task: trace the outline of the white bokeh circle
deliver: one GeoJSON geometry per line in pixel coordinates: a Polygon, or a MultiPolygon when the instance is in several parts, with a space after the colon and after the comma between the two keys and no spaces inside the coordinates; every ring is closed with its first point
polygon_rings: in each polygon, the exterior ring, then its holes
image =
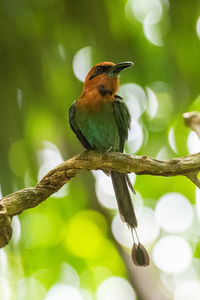
{"type": "Polygon", "coordinates": [[[198,221],[200,222],[200,190],[197,186],[196,191],[196,197],[195,195],[196,201],[196,209],[198,221]]]}
{"type": "Polygon", "coordinates": [[[177,287],[174,294],[174,300],[199,300],[200,298],[200,282],[196,280],[192,280],[194,281],[189,281],[183,282],[177,286],[177,287]]]}
{"type": "Polygon", "coordinates": [[[131,115],[134,120],[137,121],[144,112],[146,110],[147,102],[147,98],[144,90],[140,85],[133,83],[129,83],[121,86],[120,85],[119,92],[119,93],[124,100],[125,100],[128,107],[131,115]]]}
{"type": "Polygon", "coordinates": [[[188,151],[190,154],[194,154],[200,151],[200,140],[195,132],[191,131],[188,136],[187,141],[187,145],[188,151]]]}
{"type": "Polygon", "coordinates": [[[144,206],[141,211],[139,215],[138,213],[138,226],[137,231],[140,239],[142,243],[146,244],[144,245],[149,245],[155,241],[159,234],[160,230],[160,228],[157,222],[156,222],[154,210],[148,207],[144,206]]]}
{"type": "Polygon", "coordinates": [[[5,300],[10,300],[11,298],[11,289],[9,280],[5,278],[5,276],[0,275],[0,299],[5,300]]]}
{"type": "Polygon", "coordinates": [[[168,137],[168,141],[171,148],[175,153],[178,153],[177,146],[175,138],[174,127],[171,127],[169,131],[168,137]]]}
{"type": "Polygon", "coordinates": [[[87,47],[82,48],[74,55],[73,60],[73,71],[75,75],[80,81],[84,82],[87,74],[91,68],[92,67],[91,58],[91,47],[89,46],[87,47]]]}
{"type": "Polygon", "coordinates": [[[196,26],[196,30],[198,38],[200,39],[200,15],[197,20],[196,26]]]}
{"type": "Polygon", "coordinates": [[[117,204],[115,196],[114,191],[112,184],[111,178],[110,176],[106,176],[102,171],[94,171],[92,172],[95,178],[95,189],[97,197],[98,200],[100,204],[109,209],[117,209],[117,204]]]}
{"type": "Polygon", "coordinates": [[[130,283],[125,279],[121,277],[113,276],[114,277],[110,277],[102,282],[99,286],[96,293],[96,300],[131,300],[135,300],[135,293],[130,283]]]}
{"type": "Polygon", "coordinates": [[[144,139],[143,126],[141,122],[138,122],[133,119],[132,119],[130,128],[129,135],[127,143],[127,145],[129,153],[136,153],[141,147],[144,141],[144,139]]]}
{"type": "Polygon", "coordinates": [[[192,223],[193,219],[193,210],[192,206],[186,197],[184,196],[179,193],[168,193],[164,195],[158,200],[155,210],[155,213],[156,219],[158,223],[164,230],[168,232],[179,233],[183,232],[189,228],[192,223]]]}
{"type": "Polygon", "coordinates": [[[174,292],[178,285],[179,285],[183,282],[188,281],[192,281],[197,280],[197,274],[195,269],[193,265],[191,264],[184,272],[177,274],[173,275],[161,272],[160,277],[162,283],[167,290],[171,293],[172,291],[174,292]]]}
{"type": "Polygon", "coordinates": [[[192,251],[187,241],[183,238],[179,236],[173,235],[169,235],[171,236],[166,236],[160,239],[155,245],[152,253],[152,257],[155,264],[160,270],[169,274],[177,274],[185,271],[190,265],[192,258],[192,251]]]}
{"type": "Polygon", "coordinates": [[[146,87],[147,99],[147,107],[146,111],[149,116],[150,119],[152,119],[156,116],[158,109],[158,101],[156,95],[152,89],[148,87],[146,87]]]}
{"type": "Polygon", "coordinates": [[[76,287],[65,284],[63,284],[57,283],[52,286],[48,292],[47,295],[44,300],[80,300],[84,300],[80,290],[76,287]]]}
{"type": "MultiPolygon", "coordinates": [[[[146,245],[148,245],[154,242],[157,237],[158,237],[160,229],[158,225],[155,220],[154,212],[151,208],[143,206],[138,215],[136,209],[137,220],[138,218],[138,224],[137,231],[140,241],[146,245]]],[[[126,223],[122,221],[119,214],[117,214],[114,218],[112,224],[112,232],[116,240],[123,246],[130,249],[132,248],[133,242],[131,232],[126,223]]]]}
{"type": "Polygon", "coordinates": [[[112,232],[114,236],[118,243],[119,243],[123,246],[127,248],[131,249],[133,245],[133,240],[131,234],[131,232],[128,227],[126,223],[121,220],[119,213],[114,217],[114,218],[112,222],[112,232]]]}
{"type": "MultiPolygon", "coordinates": [[[[98,201],[100,202],[100,204],[109,209],[118,209],[117,202],[114,191],[111,178],[110,176],[106,176],[102,171],[94,171],[92,172],[94,176],[96,181],[95,184],[95,189],[98,201]]],[[[128,174],[132,184],[133,186],[136,179],[136,175],[134,173],[128,174]]]]}

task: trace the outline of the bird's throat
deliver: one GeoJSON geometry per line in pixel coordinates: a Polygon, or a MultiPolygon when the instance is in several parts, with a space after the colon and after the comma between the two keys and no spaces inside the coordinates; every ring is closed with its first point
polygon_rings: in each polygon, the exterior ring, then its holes
{"type": "Polygon", "coordinates": [[[77,105],[78,107],[85,108],[91,111],[98,111],[100,108],[101,110],[102,105],[108,102],[113,102],[114,100],[114,95],[102,89],[104,94],[103,96],[101,92],[97,89],[91,91],[90,91],[89,91],[86,93],[82,94],[82,95],[79,99],[77,105]]]}
{"type": "Polygon", "coordinates": [[[106,103],[107,102],[113,102],[115,98],[114,97],[118,89],[119,85],[119,81],[118,77],[111,77],[107,75],[103,74],[101,75],[96,77],[89,81],[85,82],[81,96],[78,101],[77,105],[80,107],[85,107],[89,109],[90,110],[96,111],[100,109],[101,105],[106,103]]]}

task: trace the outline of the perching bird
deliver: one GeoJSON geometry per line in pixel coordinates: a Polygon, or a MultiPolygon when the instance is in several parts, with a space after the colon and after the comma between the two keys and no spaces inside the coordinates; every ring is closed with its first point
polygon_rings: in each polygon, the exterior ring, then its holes
{"type": "MultiPolygon", "coordinates": [[[[112,151],[123,152],[124,148],[124,144],[127,139],[129,130],[131,117],[127,106],[121,97],[115,94],[119,87],[119,73],[123,70],[133,65],[133,62],[125,62],[117,64],[110,62],[102,62],[92,67],[85,80],[82,93],[79,99],[73,103],[69,110],[69,121],[72,129],[86,150],[94,150],[104,152],[112,151]]],[[[132,230],[137,226],[137,222],[130,194],[128,189],[131,185],[127,174],[123,174],[118,172],[112,171],[111,176],[120,214],[122,218],[132,230]]],[[[149,261],[147,258],[148,254],[144,253],[144,248],[140,243],[136,246],[134,245],[132,254],[134,262],[139,265],[148,265],[149,261]]]]}

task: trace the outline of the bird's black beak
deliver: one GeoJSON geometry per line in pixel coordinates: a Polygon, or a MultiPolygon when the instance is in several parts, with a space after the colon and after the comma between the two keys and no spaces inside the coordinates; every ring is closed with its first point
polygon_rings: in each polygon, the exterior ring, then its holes
{"type": "Polygon", "coordinates": [[[135,64],[132,62],[121,62],[123,63],[119,63],[109,68],[107,72],[110,76],[116,76],[123,70],[135,64]]]}

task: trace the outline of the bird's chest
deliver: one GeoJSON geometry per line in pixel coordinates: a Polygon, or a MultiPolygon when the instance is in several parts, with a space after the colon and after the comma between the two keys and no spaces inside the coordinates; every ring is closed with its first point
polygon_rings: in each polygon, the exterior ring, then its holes
{"type": "Polygon", "coordinates": [[[110,103],[106,103],[101,106],[97,111],[92,111],[86,108],[78,108],[76,116],[76,122],[79,129],[92,147],[97,150],[104,151],[110,149],[115,150],[113,151],[118,151],[119,147],[119,136],[117,124],[113,111],[112,104],[110,103]]]}

